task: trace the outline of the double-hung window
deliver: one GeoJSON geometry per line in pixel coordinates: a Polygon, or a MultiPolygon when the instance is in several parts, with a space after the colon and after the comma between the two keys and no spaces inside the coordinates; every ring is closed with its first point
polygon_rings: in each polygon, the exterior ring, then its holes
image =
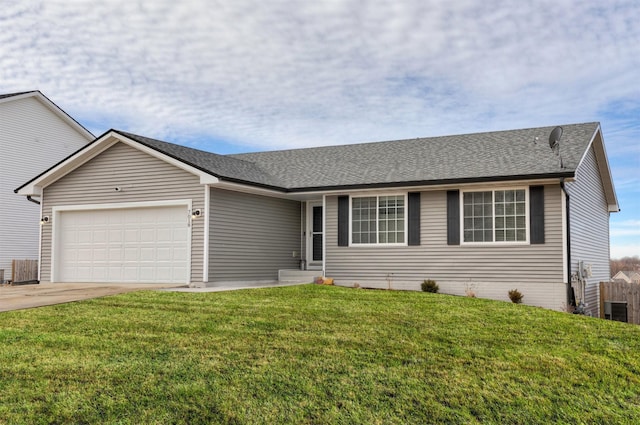
{"type": "Polygon", "coordinates": [[[506,190],[474,191],[463,192],[462,196],[463,206],[463,234],[465,243],[484,242],[528,242],[527,224],[528,220],[527,195],[527,189],[508,189],[506,190]]]}
{"type": "Polygon", "coordinates": [[[392,195],[390,196],[351,197],[351,244],[406,244],[406,195],[392,195]]]}

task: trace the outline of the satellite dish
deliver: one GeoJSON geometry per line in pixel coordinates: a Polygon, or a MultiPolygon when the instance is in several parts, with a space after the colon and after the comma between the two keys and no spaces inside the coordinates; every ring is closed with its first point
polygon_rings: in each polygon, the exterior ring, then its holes
{"type": "Polygon", "coordinates": [[[563,133],[563,128],[557,125],[552,131],[549,137],[549,145],[552,150],[559,158],[560,168],[564,168],[563,160],[560,154],[560,139],[563,133]]]}
{"type": "Polygon", "coordinates": [[[552,131],[549,137],[549,145],[552,150],[557,154],[558,154],[559,150],[559,142],[563,132],[563,128],[559,126],[556,126],[552,131]]]}

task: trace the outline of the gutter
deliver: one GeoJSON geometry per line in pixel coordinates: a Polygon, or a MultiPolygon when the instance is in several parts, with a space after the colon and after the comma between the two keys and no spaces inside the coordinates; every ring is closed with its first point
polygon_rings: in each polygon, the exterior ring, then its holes
{"type": "Polygon", "coordinates": [[[40,202],[32,198],[31,195],[28,195],[27,198],[27,200],[36,204],[38,205],[42,204],[40,202]]]}
{"type": "Polygon", "coordinates": [[[566,229],[567,233],[566,235],[567,241],[566,245],[567,271],[567,305],[570,306],[576,307],[575,295],[572,288],[571,283],[571,247],[570,224],[570,196],[566,189],[564,177],[560,181],[560,186],[565,195],[566,224],[566,229]]]}

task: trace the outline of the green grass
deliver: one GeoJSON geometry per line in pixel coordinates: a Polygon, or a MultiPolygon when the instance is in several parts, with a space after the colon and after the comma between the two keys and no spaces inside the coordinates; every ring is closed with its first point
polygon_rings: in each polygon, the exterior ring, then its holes
{"type": "Polygon", "coordinates": [[[640,327],[494,301],[415,292],[365,290],[311,285],[217,293],[140,292],[62,305],[0,314],[0,423],[231,423],[336,423],[340,424],[447,423],[568,423],[640,423],[640,327]]]}

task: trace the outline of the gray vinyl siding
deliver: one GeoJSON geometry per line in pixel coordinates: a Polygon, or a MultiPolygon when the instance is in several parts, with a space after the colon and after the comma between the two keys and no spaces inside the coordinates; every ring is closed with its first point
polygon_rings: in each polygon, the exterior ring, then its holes
{"type": "Polygon", "coordinates": [[[299,257],[294,257],[293,252],[300,252],[301,240],[301,209],[300,202],[212,188],[210,199],[210,229],[209,282],[263,280],[278,280],[278,269],[297,269],[299,265],[299,257]]]}
{"type": "Polygon", "coordinates": [[[425,191],[421,193],[421,237],[419,246],[367,247],[337,247],[337,196],[327,197],[326,275],[335,279],[337,284],[350,286],[357,282],[360,286],[386,287],[390,284],[393,289],[419,289],[423,279],[434,279],[441,287],[441,292],[463,294],[466,288],[472,289],[478,296],[507,300],[507,290],[517,288],[525,295],[525,302],[560,310],[566,301],[566,286],[563,282],[561,191],[559,185],[545,186],[545,244],[535,245],[489,245],[483,246],[447,245],[447,228],[446,191],[425,191]],[[550,291],[553,295],[549,300],[550,291]]]}
{"type": "Polygon", "coordinates": [[[570,234],[571,256],[571,273],[576,273],[578,269],[578,263],[581,259],[585,264],[592,264],[592,277],[588,279],[585,292],[585,301],[587,305],[586,312],[599,318],[599,282],[610,280],[609,221],[609,214],[606,200],[593,148],[590,148],[576,173],[576,180],[566,185],[570,198],[570,234]]]}
{"type": "Polygon", "coordinates": [[[6,279],[11,277],[11,259],[38,259],[39,235],[40,207],[12,191],[18,187],[85,145],[89,140],[38,100],[34,96],[0,103],[0,269],[4,269],[6,279]]]}
{"type": "MultiPolygon", "coordinates": [[[[43,202],[43,215],[52,216],[52,206],[104,204],[192,199],[192,209],[204,209],[204,186],[199,183],[199,178],[194,175],[122,143],[118,143],[44,189],[43,202]],[[123,191],[117,192],[113,189],[118,185],[123,191]]],[[[204,251],[204,219],[199,219],[192,222],[191,232],[191,283],[202,283],[202,278],[204,251]]],[[[52,225],[44,225],[42,229],[42,254],[41,281],[51,281],[51,237],[52,225]]]]}

